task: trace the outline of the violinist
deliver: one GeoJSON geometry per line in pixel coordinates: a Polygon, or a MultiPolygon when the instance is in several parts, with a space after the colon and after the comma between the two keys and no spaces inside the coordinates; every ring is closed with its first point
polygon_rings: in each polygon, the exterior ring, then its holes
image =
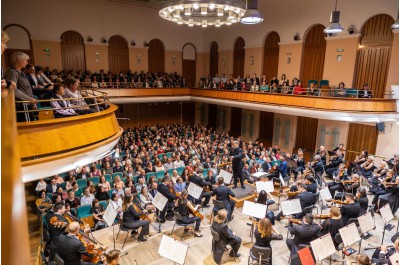
{"type": "Polygon", "coordinates": [[[122,225],[127,228],[132,229],[132,236],[136,234],[135,233],[134,230],[139,228],[141,227],[142,228],[140,233],[138,237],[138,242],[144,242],[148,240],[143,236],[149,235],[149,230],[150,222],[146,220],[140,220],[140,217],[144,214],[148,212],[145,210],[142,211],[138,205],[133,205],[133,195],[129,195],[124,196],[123,206],[122,204],[123,216],[123,223],[122,225]]]}
{"type": "Polygon", "coordinates": [[[364,187],[359,187],[357,190],[355,203],[356,202],[360,204],[360,215],[367,213],[368,209],[368,202],[369,204],[368,198],[366,193],[366,189],[364,187]]]}
{"type": "Polygon", "coordinates": [[[304,156],[303,151],[301,148],[298,149],[298,153],[295,157],[294,155],[294,159],[296,162],[297,166],[294,173],[295,173],[296,177],[300,171],[301,174],[303,174],[303,171],[305,168],[304,156]]]}
{"type": "Polygon", "coordinates": [[[308,214],[303,217],[303,224],[293,224],[290,221],[288,228],[291,235],[295,235],[293,239],[289,238],[285,241],[288,247],[292,254],[296,254],[298,250],[298,246],[301,244],[309,245],[311,241],[317,238],[320,230],[320,226],[313,222],[313,218],[312,214],[308,214]]]}
{"type": "Polygon", "coordinates": [[[193,213],[197,211],[197,210],[187,198],[188,198],[188,193],[187,191],[183,191],[180,196],[175,205],[177,208],[177,212],[181,215],[182,219],[178,221],[184,224],[190,224],[194,222],[196,223],[195,228],[194,235],[197,237],[202,237],[202,235],[200,232],[200,227],[201,221],[200,217],[196,216],[192,217],[189,217],[189,211],[193,213]]]}
{"type": "Polygon", "coordinates": [[[376,208],[374,209],[379,209],[385,205],[388,204],[390,205],[393,213],[395,213],[396,212],[398,207],[398,203],[395,203],[397,199],[398,202],[399,190],[399,177],[397,176],[393,179],[392,177],[392,181],[383,183],[384,189],[386,193],[378,195],[378,200],[376,204],[376,208]],[[393,207],[395,204],[397,207],[393,207]]]}
{"type": "Polygon", "coordinates": [[[374,158],[373,156],[368,156],[367,161],[362,164],[361,164],[360,168],[361,174],[363,177],[368,178],[368,179],[372,177],[372,173],[374,168],[374,162],[373,164],[374,158]]]}
{"type": "Polygon", "coordinates": [[[342,162],[339,166],[338,170],[333,174],[333,181],[328,183],[327,185],[331,194],[331,195],[333,198],[336,191],[342,192],[343,190],[343,185],[340,184],[341,181],[349,179],[347,177],[347,171],[345,170],[345,166],[342,162]]]}
{"type": "MultiPolygon", "coordinates": [[[[50,242],[48,243],[49,253],[49,262],[54,261],[55,254],[59,246],[63,244],[63,243],[60,237],[65,231],[65,226],[63,226],[63,223],[68,224],[68,220],[62,216],[65,212],[65,203],[56,203],[54,207],[54,212],[48,212],[45,217],[44,225],[45,225],[49,233],[50,237],[50,242]]],[[[78,226],[79,228],[79,223],[78,226]]]]}
{"type": "Polygon", "coordinates": [[[319,155],[321,160],[322,160],[323,165],[326,165],[326,151],[324,146],[320,146],[318,151],[317,151],[316,155],[319,155]]]}
{"type": "Polygon", "coordinates": [[[376,250],[372,256],[371,262],[375,263],[376,264],[382,264],[395,265],[390,261],[389,257],[393,255],[399,255],[399,239],[397,239],[394,243],[393,247],[389,246],[382,245],[380,248],[376,249],[376,250]]]}
{"type": "Polygon", "coordinates": [[[257,198],[256,203],[267,205],[267,211],[265,217],[268,218],[272,225],[275,225],[275,219],[273,211],[268,211],[268,206],[274,204],[275,202],[272,196],[264,190],[263,190],[258,194],[257,198]],[[271,198],[269,199],[268,200],[268,195],[271,198]]]}
{"type": "MultiPolygon", "coordinates": [[[[157,191],[161,193],[162,195],[168,199],[168,201],[165,207],[164,208],[160,213],[160,222],[163,223],[165,222],[167,211],[173,208],[174,208],[175,202],[174,202],[177,198],[176,194],[172,192],[171,193],[170,186],[174,192],[173,187],[174,186],[171,186],[171,181],[170,177],[166,176],[162,179],[162,183],[157,187],[157,191]]],[[[171,213],[167,219],[169,220],[173,220],[172,211],[171,213]]]]}
{"type": "Polygon", "coordinates": [[[381,161],[378,168],[374,170],[374,171],[372,174],[372,178],[368,179],[369,184],[371,185],[370,190],[370,192],[374,194],[379,191],[381,190],[381,184],[385,178],[387,173],[387,164],[385,161],[381,161]]]}
{"type": "Polygon", "coordinates": [[[190,182],[193,182],[194,184],[203,188],[203,191],[200,196],[199,200],[203,199],[204,197],[204,201],[202,203],[202,207],[206,208],[210,207],[208,204],[210,200],[211,196],[211,192],[205,191],[204,192],[204,187],[211,187],[211,183],[205,181],[202,176],[203,176],[203,169],[198,169],[198,173],[192,174],[194,175],[190,177],[190,182]]]}
{"type": "MultiPolygon", "coordinates": [[[[227,210],[227,214],[228,222],[232,220],[233,218],[232,214],[234,210],[236,204],[235,201],[231,200],[230,197],[235,197],[235,195],[229,187],[225,186],[223,177],[219,177],[218,180],[218,188],[214,189],[211,195],[212,196],[216,196],[216,200],[218,200],[224,202],[225,209],[227,210]]],[[[216,207],[214,207],[213,212],[215,216],[218,210],[220,210],[220,208],[216,207]]]]}
{"type": "Polygon", "coordinates": [[[338,149],[335,155],[330,157],[330,161],[328,165],[325,168],[325,172],[328,178],[331,179],[333,178],[333,174],[338,168],[341,163],[343,163],[343,157],[341,152],[340,149],[338,149]]]}
{"type": "Polygon", "coordinates": [[[350,193],[346,193],[345,196],[345,200],[346,204],[343,205],[340,210],[344,224],[345,225],[347,225],[349,220],[350,219],[359,217],[360,215],[361,208],[359,203],[354,201],[354,195],[350,193]]]}
{"type": "Polygon", "coordinates": [[[321,157],[321,155],[315,155],[314,157],[314,161],[312,163],[312,168],[317,176],[322,176],[324,169],[324,162],[321,157]]]}
{"type": "Polygon", "coordinates": [[[345,196],[344,192],[346,193],[350,193],[354,195],[355,197],[358,188],[360,187],[360,179],[359,175],[355,174],[353,174],[350,180],[343,180],[339,182],[340,187],[339,189],[343,191],[343,192],[336,193],[335,198],[336,199],[340,199],[345,196]]]}
{"type": "Polygon", "coordinates": [[[304,183],[305,184],[307,188],[306,190],[307,192],[311,192],[312,194],[316,194],[317,190],[317,186],[318,188],[316,181],[314,177],[310,175],[305,178],[304,183]]]}
{"type": "Polygon", "coordinates": [[[68,235],[61,235],[62,243],[57,247],[57,252],[63,260],[65,265],[90,265],[94,263],[88,262],[81,261],[82,255],[89,257],[94,257],[94,255],[89,253],[88,252],[83,242],[77,237],[80,226],[78,222],[71,222],[68,227],[68,235]]]}
{"type": "MultiPolygon", "coordinates": [[[[330,233],[332,237],[333,239],[338,232],[339,234],[339,229],[343,228],[345,226],[344,225],[341,214],[340,209],[334,206],[330,207],[330,212],[331,218],[328,219],[324,221],[321,225],[321,229],[320,236],[330,233]]],[[[336,248],[338,245],[335,240],[334,243],[336,248]]]]}
{"type": "MultiPolygon", "coordinates": [[[[307,186],[304,184],[300,183],[297,185],[298,193],[293,199],[299,199],[302,211],[306,208],[306,207],[311,206],[314,202],[314,195],[310,192],[307,191],[307,186]]],[[[295,216],[295,219],[301,219],[304,215],[304,213],[302,212],[301,213],[297,213],[295,216]]],[[[275,220],[281,220],[281,218],[283,215],[283,213],[281,212],[276,216],[275,220]]]]}
{"type": "MultiPolygon", "coordinates": [[[[256,226],[254,233],[254,234],[256,241],[254,245],[256,246],[263,247],[269,247],[271,250],[272,253],[271,241],[274,240],[282,240],[283,238],[284,237],[280,234],[274,234],[272,233],[273,229],[272,225],[269,219],[265,218],[264,218],[260,220],[256,226]]],[[[272,254],[271,252],[271,256],[272,258],[272,254]]]]}

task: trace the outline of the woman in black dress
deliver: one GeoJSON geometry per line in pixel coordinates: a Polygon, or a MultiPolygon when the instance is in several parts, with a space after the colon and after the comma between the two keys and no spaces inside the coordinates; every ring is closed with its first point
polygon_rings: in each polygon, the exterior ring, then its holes
{"type": "MultiPolygon", "coordinates": [[[[272,233],[273,229],[276,232],[277,232],[272,226],[271,222],[268,218],[264,218],[260,220],[256,226],[254,233],[255,239],[256,239],[255,246],[262,247],[267,247],[271,249],[271,258],[272,256],[272,252],[271,241],[274,240],[282,240],[283,236],[279,233],[275,234],[272,233]]],[[[271,265],[272,263],[272,257],[271,259],[271,265]]]]}

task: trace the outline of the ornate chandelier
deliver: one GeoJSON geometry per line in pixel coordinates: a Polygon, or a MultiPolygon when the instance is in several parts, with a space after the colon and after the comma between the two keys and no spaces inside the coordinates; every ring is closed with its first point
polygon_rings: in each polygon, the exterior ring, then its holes
{"type": "Polygon", "coordinates": [[[245,3],[241,0],[198,0],[183,0],[171,2],[168,6],[163,8],[159,11],[159,15],[165,19],[180,24],[185,24],[191,27],[195,25],[204,27],[211,26],[219,27],[222,25],[230,25],[240,21],[245,12],[245,3]]]}

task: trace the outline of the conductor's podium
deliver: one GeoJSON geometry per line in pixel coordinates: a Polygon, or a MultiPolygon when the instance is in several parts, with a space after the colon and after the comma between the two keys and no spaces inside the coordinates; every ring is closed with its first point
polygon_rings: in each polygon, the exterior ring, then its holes
{"type": "Polygon", "coordinates": [[[109,104],[109,108],[95,113],[64,118],[24,122],[17,123],[18,132],[19,150],[21,160],[23,181],[27,182],[65,172],[74,169],[78,166],[87,165],[108,155],[117,143],[123,131],[119,126],[115,113],[117,106],[113,104],[109,104]]]}

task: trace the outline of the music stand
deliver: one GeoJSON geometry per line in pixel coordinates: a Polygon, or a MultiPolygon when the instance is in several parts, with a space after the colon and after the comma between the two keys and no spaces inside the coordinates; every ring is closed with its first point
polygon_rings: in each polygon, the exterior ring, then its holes
{"type": "Polygon", "coordinates": [[[390,231],[394,226],[388,223],[394,218],[394,217],[389,204],[386,204],[386,205],[380,208],[379,210],[381,214],[382,218],[384,222],[384,225],[382,239],[381,246],[383,243],[384,239],[386,230],[388,230],[390,231]]]}

